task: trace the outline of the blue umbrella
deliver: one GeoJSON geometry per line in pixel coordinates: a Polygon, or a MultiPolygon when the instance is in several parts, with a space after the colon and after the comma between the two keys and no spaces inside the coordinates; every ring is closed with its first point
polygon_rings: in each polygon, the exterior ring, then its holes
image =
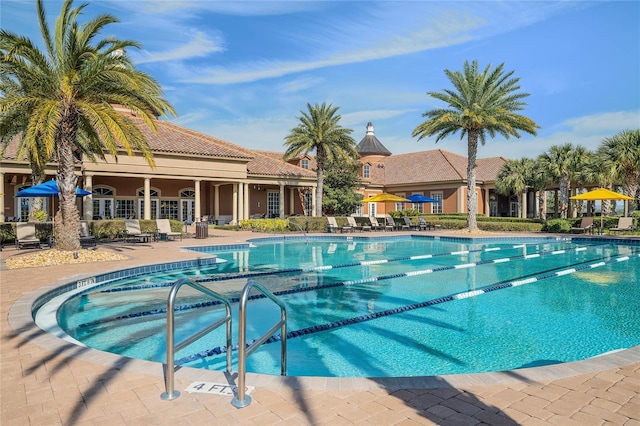
{"type": "Polygon", "coordinates": [[[428,197],[421,194],[414,194],[406,198],[413,203],[434,203],[440,202],[439,200],[428,197]]]}
{"type": "MultiPolygon", "coordinates": [[[[58,197],[59,195],[57,184],[56,180],[51,180],[44,183],[20,190],[16,195],[17,198],[25,198],[48,197],[58,197]]],[[[76,188],[76,195],[81,197],[92,194],[91,192],[78,188],[76,188]]]]}

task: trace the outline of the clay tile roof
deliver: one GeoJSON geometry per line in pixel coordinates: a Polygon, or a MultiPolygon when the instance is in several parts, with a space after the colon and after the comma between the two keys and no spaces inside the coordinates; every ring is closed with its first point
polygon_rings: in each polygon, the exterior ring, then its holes
{"type": "MultiPolygon", "coordinates": [[[[460,181],[467,179],[467,158],[463,156],[442,150],[430,150],[412,153],[395,155],[382,159],[384,166],[382,173],[380,168],[372,167],[375,172],[373,179],[383,179],[385,185],[433,182],[460,181]]],[[[477,179],[491,181],[495,180],[499,169],[506,160],[500,157],[477,160],[477,179]]]]}
{"type": "Polygon", "coordinates": [[[501,167],[509,160],[503,157],[494,157],[490,158],[478,159],[476,162],[477,167],[476,176],[477,180],[490,181],[495,181],[501,168],[501,167]]]}
{"type": "Polygon", "coordinates": [[[393,184],[453,181],[458,181],[466,178],[466,158],[453,153],[441,150],[431,150],[427,151],[396,155],[384,158],[384,183],[388,185],[393,184]]]}
{"type": "Polygon", "coordinates": [[[316,178],[316,172],[296,166],[284,161],[282,152],[278,152],[253,150],[254,158],[248,163],[247,168],[248,173],[254,175],[267,175],[288,176],[316,178]]]}
{"type": "Polygon", "coordinates": [[[146,126],[142,125],[142,120],[134,119],[141,129],[152,151],[158,152],[188,154],[205,156],[235,158],[242,159],[248,159],[252,158],[251,152],[247,149],[205,134],[188,129],[166,121],[157,121],[158,132],[156,134],[146,126]]]}

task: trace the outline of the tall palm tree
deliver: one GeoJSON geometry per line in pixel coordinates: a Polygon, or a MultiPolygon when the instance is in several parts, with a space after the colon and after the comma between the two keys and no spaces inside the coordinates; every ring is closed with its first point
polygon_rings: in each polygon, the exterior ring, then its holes
{"type": "Polygon", "coordinates": [[[341,117],[337,112],[339,108],[325,103],[312,105],[307,103],[307,112],[301,111],[302,116],[298,117],[300,124],[291,130],[284,143],[287,148],[283,158],[288,161],[298,156],[315,150],[317,168],[316,207],[315,216],[322,216],[322,203],[324,172],[327,161],[332,162],[342,160],[351,160],[358,157],[354,140],[350,135],[352,131],[339,125],[341,117]]]}
{"type": "Polygon", "coordinates": [[[436,142],[460,131],[461,140],[467,135],[468,162],[467,171],[467,195],[468,227],[469,233],[477,229],[476,159],[479,140],[484,146],[487,134],[493,138],[498,133],[507,139],[511,136],[520,137],[520,130],[536,136],[538,126],[533,120],[515,112],[522,110],[526,104],[521,100],[530,94],[519,92],[519,78],[513,78],[514,71],[504,72],[504,63],[492,70],[490,65],[480,72],[476,59],[471,63],[465,61],[463,72],[444,70],[455,89],[446,89],[442,92],[428,92],[428,95],[447,103],[450,107],[427,111],[422,114],[427,120],[414,129],[412,135],[421,139],[428,136],[437,135],[436,142]]]}
{"type": "Polygon", "coordinates": [[[503,164],[498,173],[495,184],[497,192],[503,195],[509,195],[513,193],[517,194],[518,203],[522,210],[522,196],[525,190],[531,186],[532,174],[533,173],[534,161],[524,157],[518,160],[510,160],[503,164]]]}
{"type": "Polygon", "coordinates": [[[578,165],[583,163],[587,152],[582,146],[575,147],[570,143],[562,145],[552,145],[549,150],[540,156],[540,160],[543,168],[549,172],[550,176],[552,176],[559,185],[559,198],[560,206],[559,208],[562,218],[567,218],[569,205],[569,198],[570,184],[579,169],[578,165]]]}
{"type": "MultiPolygon", "coordinates": [[[[604,139],[601,145],[598,149],[598,157],[603,159],[605,166],[623,186],[623,192],[627,195],[636,198],[636,203],[640,184],[640,129],[633,130],[625,130],[609,138],[604,139]]],[[[633,203],[627,203],[628,209],[625,213],[628,217],[631,215],[633,208],[633,203]]]]}
{"type": "Polygon", "coordinates": [[[153,78],[135,69],[125,52],[126,48],[139,48],[138,44],[130,40],[121,40],[110,36],[100,40],[95,40],[105,26],[119,21],[110,15],[101,15],[81,25],[78,20],[86,4],[73,8],[73,0],[65,0],[53,31],[49,30],[42,0],[37,0],[37,11],[45,52],[41,51],[30,39],[0,29],[0,69],[6,81],[10,80],[22,89],[3,93],[0,103],[0,129],[9,121],[24,114],[28,117],[23,138],[26,149],[34,153],[42,153],[41,162],[53,157],[58,161],[57,177],[60,206],[56,219],[56,246],[63,250],[76,250],[80,248],[79,235],[79,215],[75,201],[76,175],[75,164],[81,153],[89,153],[89,159],[104,158],[106,151],[116,157],[120,146],[131,156],[135,149],[142,154],[150,166],[154,167],[151,151],[141,131],[132,120],[115,110],[111,105],[121,105],[129,109],[151,129],[156,130],[156,117],[175,113],[170,104],[162,98],[162,89],[153,78]]]}
{"type": "Polygon", "coordinates": [[[544,220],[546,219],[547,205],[547,189],[550,184],[554,183],[549,171],[545,169],[545,164],[540,155],[536,159],[532,160],[532,164],[528,181],[531,187],[537,194],[538,210],[535,215],[536,218],[544,220]]]}

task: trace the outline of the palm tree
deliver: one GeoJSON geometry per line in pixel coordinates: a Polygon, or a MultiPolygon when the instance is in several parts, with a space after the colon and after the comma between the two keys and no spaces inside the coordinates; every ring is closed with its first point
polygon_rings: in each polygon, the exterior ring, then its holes
{"type": "MultiPolygon", "coordinates": [[[[623,191],[626,195],[637,198],[640,185],[640,129],[633,130],[625,130],[609,138],[604,139],[601,145],[598,149],[598,157],[603,159],[606,168],[615,178],[619,182],[623,184],[623,191]]],[[[633,210],[633,203],[627,203],[628,209],[624,214],[630,216],[633,210]]]]}
{"type": "Polygon", "coordinates": [[[538,196],[538,210],[536,213],[536,218],[544,220],[546,219],[547,204],[547,188],[553,181],[548,171],[544,168],[545,164],[539,155],[533,162],[531,171],[530,180],[531,188],[537,192],[538,196]]]}
{"type": "Polygon", "coordinates": [[[497,192],[503,195],[509,195],[513,193],[517,194],[518,204],[522,207],[522,196],[525,190],[531,186],[531,181],[534,165],[534,161],[528,158],[523,158],[519,160],[510,160],[503,164],[498,173],[495,185],[497,192]]]}
{"type": "Polygon", "coordinates": [[[570,184],[579,169],[577,166],[583,163],[588,152],[581,146],[575,147],[570,143],[568,143],[560,146],[556,145],[551,146],[548,152],[543,153],[540,157],[542,167],[549,172],[550,176],[554,178],[559,185],[560,208],[561,218],[567,218],[569,203],[569,198],[570,184]]]}
{"type": "Polygon", "coordinates": [[[536,136],[536,129],[540,127],[531,119],[515,112],[523,109],[526,104],[521,99],[530,96],[526,93],[519,93],[519,78],[513,78],[513,71],[504,73],[504,63],[492,70],[490,65],[480,72],[477,61],[470,62],[465,61],[463,72],[444,70],[455,89],[446,89],[442,92],[428,92],[428,95],[447,103],[451,107],[427,111],[422,114],[427,120],[414,129],[412,135],[421,139],[428,136],[437,135],[436,142],[460,131],[462,140],[467,135],[468,160],[467,173],[467,196],[468,228],[469,232],[477,230],[476,156],[479,140],[484,146],[487,134],[493,138],[498,133],[507,139],[511,136],[520,137],[520,130],[536,136]]]}
{"type": "Polygon", "coordinates": [[[315,150],[317,167],[316,208],[315,216],[322,216],[322,203],[324,172],[327,161],[332,162],[342,160],[351,160],[358,157],[354,140],[350,135],[351,129],[344,128],[339,125],[340,115],[336,114],[339,108],[325,103],[312,105],[307,103],[308,112],[300,111],[302,116],[298,117],[300,124],[291,130],[284,143],[287,148],[284,155],[284,160],[288,161],[300,155],[315,150]]]}
{"type": "Polygon", "coordinates": [[[75,164],[81,153],[88,154],[88,159],[104,158],[106,151],[116,157],[120,146],[131,156],[135,149],[142,154],[150,166],[154,167],[151,151],[141,131],[132,120],[115,110],[111,105],[121,105],[130,110],[155,132],[157,117],[175,113],[170,104],[162,98],[162,91],[158,83],[149,76],[135,69],[125,52],[125,48],[139,48],[136,42],[111,37],[95,40],[105,26],[119,21],[110,15],[101,15],[83,24],[76,22],[87,4],[72,9],[73,0],[65,0],[53,32],[49,30],[42,0],[37,0],[37,11],[45,52],[40,51],[31,40],[0,29],[0,66],[5,84],[8,80],[21,89],[4,92],[0,102],[0,128],[5,127],[7,122],[19,116],[27,117],[23,137],[25,149],[38,154],[41,162],[53,157],[58,161],[57,177],[60,205],[56,220],[56,246],[63,250],[76,250],[80,248],[79,235],[79,215],[75,202],[76,175],[75,164]]]}

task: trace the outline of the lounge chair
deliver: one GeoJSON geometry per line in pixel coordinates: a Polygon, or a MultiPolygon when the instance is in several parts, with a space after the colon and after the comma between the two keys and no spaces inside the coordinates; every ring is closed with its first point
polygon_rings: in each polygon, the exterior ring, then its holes
{"type": "Polygon", "coordinates": [[[168,240],[170,239],[175,240],[178,236],[182,241],[182,233],[178,232],[172,231],[169,219],[156,219],[156,223],[158,236],[160,240],[168,240]]]}
{"type": "Polygon", "coordinates": [[[381,230],[386,231],[387,229],[392,230],[394,230],[392,226],[385,223],[385,225],[381,225],[378,221],[376,217],[370,215],[369,219],[373,230],[381,230]]]}
{"type": "Polygon", "coordinates": [[[358,224],[353,216],[348,216],[347,219],[349,225],[355,230],[360,230],[361,232],[366,231],[371,231],[371,226],[369,225],[362,225],[358,224]]]}
{"type": "Polygon", "coordinates": [[[152,236],[152,234],[146,233],[141,232],[139,221],[135,219],[125,219],[125,242],[129,241],[148,242],[152,236]]]}
{"type": "Polygon", "coordinates": [[[631,217],[620,217],[618,221],[618,225],[617,226],[613,228],[609,228],[609,232],[611,233],[615,231],[620,232],[633,230],[633,218],[631,217]]]}
{"type": "Polygon", "coordinates": [[[395,230],[410,230],[410,227],[405,223],[396,223],[392,216],[386,214],[385,219],[387,224],[393,226],[391,227],[395,230]]]}
{"type": "Polygon", "coordinates": [[[406,216],[403,217],[403,218],[405,225],[405,226],[402,227],[407,229],[410,230],[418,230],[420,229],[420,225],[418,224],[413,224],[410,218],[406,216]]]}
{"type": "Polygon", "coordinates": [[[424,218],[420,216],[418,219],[419,221],[419,229],[422,230],[430,230],[431,228],[431,224],[424,219],[424,218]]]}
{"type": "Polygon", "coordinates": [[[582,218],[580,226],[571,228],[571,233],[578,232],[592,232],[594,227],[593,219],[594,218],[590,216],[588,217],[584,217],[582,218]]]}
{"type": "Polygon", "coordinates": [[[340,226],[338,225],[335,217],[328,216],[327,218],[329,225],[328,229],[330,233],[334,231],[332,230],[340,230],[341,234],[343,232],[353,232],[353,228],[349,225],[344,226],[340,226]]]}
{"type": "Polygon", "coordinates": [[[80,242],[81,246],[90,246],[94,247],[98,244],[95,236],[91,235],[90,230],[89,224],[85,221],[80,221],[80,242]]]}
{"type": "Polygon", "coordinates": [[[34,247],[41,248],[41,244],[39,238],[36,237],[36,228],[34,223],[26,222],[20,222],[16,224],[16,248],[20,249],[31,246],[34,247]]]}

